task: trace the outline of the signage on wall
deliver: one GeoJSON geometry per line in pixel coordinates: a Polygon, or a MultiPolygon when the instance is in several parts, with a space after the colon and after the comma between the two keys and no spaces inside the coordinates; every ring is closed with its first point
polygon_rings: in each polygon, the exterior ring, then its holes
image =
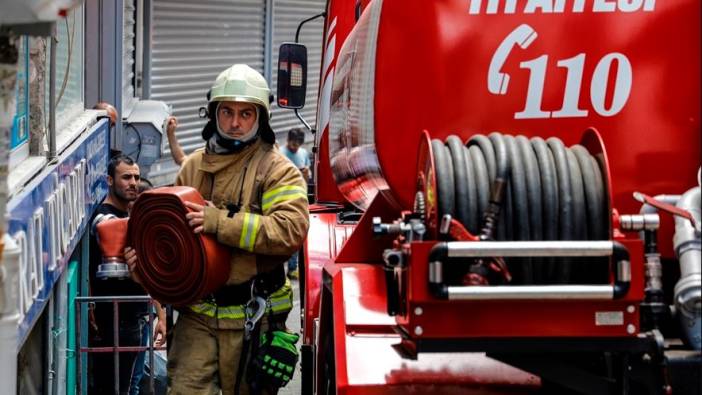
{"type": "Polygon", "coordinates": [[[20,250],[19,265],[19,311],[20,315],[19,340],[20,346],[38,317],[79,241],[94,210],[107,194],[106,174],[109,155],[109,120],[101,120],[69,147],[57,164],[48,167],[8,203],[9,220],[7,233],[15,239],[20,250]]]}

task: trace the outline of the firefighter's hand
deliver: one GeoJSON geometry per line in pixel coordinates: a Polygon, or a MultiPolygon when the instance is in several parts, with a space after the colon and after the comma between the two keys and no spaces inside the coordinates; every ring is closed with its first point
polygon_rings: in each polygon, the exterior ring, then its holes
{"type": "Polygon", "coordinates": [[[186,219],[191,227],[192,227],[195,234],[198,234],[202,232],[204,227],[204,209],[207,205],[207,207],[215,207],[211,202],[207,201],[205,206],[190,202],[185,202],[186,207],[193,211],[186,213],[186,219]]]}
{"type": "Polygon", "coordinates": [[[137,258],[136,251],[130,247],[126,247],[124,250],[124,257],[129,269],[130,275],[132,280],[137,283],[141,285],[141,281],[136,270],[135,270],[137,262],[137,258]]]}

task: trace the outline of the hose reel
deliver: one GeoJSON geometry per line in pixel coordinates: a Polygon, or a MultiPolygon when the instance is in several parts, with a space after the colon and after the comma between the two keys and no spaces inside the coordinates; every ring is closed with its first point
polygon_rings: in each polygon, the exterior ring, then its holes
{"type": "MultiPolygon", "coordinates": [[[[447,220],[483,241],[577,241],[610,239],[610,205],[607,163],[601,139],[595,130],[587,130],[580,143],[567,148],[560,139],[504,135],[496,132],[488,135],[474,135],[465,141],[453,135],[442,141],[425,136],[420,152],[418,190],[426,201],[425,217],[430,237],[447,240],[457,232],[445,232],[447,220]]],[[[532,284],[607,283],[609,279],[608,262],[606,258],[583,258],[570,256],[562,258],[504,258],[513,284],[532,284]]],[[[453,266],[445,276],[465,283],[466,267],[453,266]]]]}

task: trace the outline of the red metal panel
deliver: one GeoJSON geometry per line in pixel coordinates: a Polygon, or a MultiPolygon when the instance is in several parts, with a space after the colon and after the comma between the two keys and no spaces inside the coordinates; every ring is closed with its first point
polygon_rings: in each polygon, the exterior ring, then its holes
{"type": "Polygon", "coordinates": [[[394,394],[419,393],[456,394],[496,394],[529,393],[540,387],[540,380],[534,376],[487,357],[481,353],[440,353],[420,354],[416,360],[403,359],[391,346],[400,342],[400,337],[392,332],[393,319],[386,314],[385,286],[382,267],[377,265],[345,264],[327,266],[333,292],[333,306],[337,394],[394,394]]]}
{"type": "MultiPolygon", "coordinates": [[[[419,354],[417,360],[404,359],[391,347],[400,342],[400,337],[391,331],[396,320],[386,314],[386,290],[382,265],[328,263],[324,268],[331,291],[329,302],[332,306],[332,328],[321,328],[325,333],[334,336],[335,377],[338,394],[399,394],[414,391],[425,393],[431,391],[440,394],[474,393],[489,394],[528,393],[540,385],[538,378],[488,358],[479,353],[437,353],[419,354]]],[[[631,323],[638,334],[638,304],[643,294],[642,263],[639,257],[632,259],[632,287],[624,299],[617,301],[575,302],[571,301],[535,302],[453,302],[439,301],[429,295],[426,276],[421,274],[427,271],[427,256],[433,242],[412,244],[412,261],[408,266],[417,272],[411,278],[409,311],[420,305],[423,309],[422,316],[398,317],[397,322],[408,331],[418,324],[424,328],[424,338],[451,338],[531,337],[592,337],[635,336],[626,329],[631,323]],[[595,326],[595,313],[617,311],[624,313],[623,325],[609,326],[595,326]]],[[[642,256],[641,241],[622,240],[634,258],[642,256]]]]}
{"type": "Polygon", "coordinates": [[[303,334],[304,332],[303,344],[313,344],[312,334],[313,321],[319,314],[319,304],[323,266],[333,261],[341,247],[354,229],[354,225],[337,225],[337,213],[311,213],[310,218],[310,226],[304,249],[305,262],[302,267],[305,271],[304,281],[305,303],[303,334]]]}
{"type": "Polygon", "coordinates": [[[536,337],[599,337],[636,336],[639,331],[639,304],[643,298],[643,249],[641,240],[619,240],[628,248],[631,258],[631,286],[628,293],[622,299],[601,301],[548,300],[532,301],[441,301],[431,295],[428,288],[428,253],[434,243],[412,243],[411,258],[406,274],[408,285],[408,299],[407,315],[397,317],[397,322],[413,338],[415,326],[421,326],[423,330],[422,338],[536,337]],[[603,313],[618,312],[622,314],[623,320],[620,325],[597,325],[595,317],[598,312],[603,313]],[[413,314],[415,307],[422,307],[423,315],[413,314]]]}
{"type": "Polygon", "coordinates": [[[325,20],[323,61],[320,67],[321,73],[319,93],[320,101],[318,106],[317,123],[318,132],[317,143],[319,151],[315,156],[316,199],[320,201],[328,201],[343,202],[344,198],[339,191],[332,175],[329,158],[328,137],[329,106],[321,105],[324,101],[324,89],[331,89],[338,54],[345,39],[355,24],[354,13],[355,1],[329,1],[327,5],[327,16],[325,20]]]}
{"type": "Polygon", "coordinates": [[[379,217],[385,222],[391,222],[399,217],[400,213],[396,210],[384,199],[379,196],[373,202],[363,215],[356,227],[362,230],[361,232],[353,232],[334,262],[341,263],[355,263],[360,262],[382,264],[382,254],[385,249],[392,245],[393,236],[371,236],[372,224],[373,217],[379,217]]]}
{"type": "Polygon", "coordinates": [[[327,145],[328,133],[324,132],[320,140],[319,152],[316,156],[316,165],[315,170],[316,172],[315,197],[317,201],[334,202],[343,202],[344,198],[339,191],[331,173],[331,169],[329,164],[328,143],[327,145]]]}
{"type": "MultiPolygon", "coordinates": [[[[593,127],[600,131],[609,152],[612,175],[614,206],[622,212],[638,211],[639,204],[630,198],[632,191],[640,189],[650,194],[683,192],[694,184],[700,156],[700,2],[696,0],[621,2],[523,2],[447,0],[435,1],[412,0],[403,2],[387,1],[383,3],[375,56],[374,90],[371,99],[374,104],[374,130],[349,129],[347,141],[377,155],[379,169],[366,169],[372,174],[381,174],[404,208],[410,207],[415,189],[415,167],[407,162],[416,155],[420,132],[425,129],[439,139],[456,132],[465,138],[475,133],[488,133],[495,130],[511,134],[558,136],[568,145],[575,143],[586,129],[593,127]],[[517,39],[521,29],[536,34],[531,42],[517,39]],[[488,4],[496,4],[495,12],[488,13],[488,4]],[[529,96],[532,110],[525,112],[529,96]],[[510,76],[508,86],[500,76],[510,76]],[[509,4],[516,4],[514,10],[505,9],[509,4]]],[[[349,16],[338,10],[347,2],[332,2],[337,8],[330,18],[349,16]]],[[[665,255],[670,255],[669,237],[661,238],[665,255]]],[[[664,221],[661,234],[670,234],[669,221],[664,221]]],[[[338,22],[337,29],[341,32],[350,25],[338,22]]],[[[358,117],[351,106],[348,118],[358,117]]]]}
{"type": "Polygon", "coordinates": [[[520,370],[487,357],[481,353],[432,353],[420,354],[417,360],[402,359],[391,346],[399,342],[399,335],[359,335],[350,334],[345,337],[347,356],[347,365],[349,380],[348,393],[366,394],[373,387],[379,386],[386,391],[376,392],[381,394],[393,393],[397,394],[420,393],[453,394],[503,394],[536,392],[540,384],[539,378],[520,370]]]}
{"type": "Polygon", "coordinates": [[[393,333],[391,328],[395,323],[395,319],[387,314],[387,302],[385,280],[381,265],[354,264],[344,264],[342,271],[344,275],[343,289],[338,292],[343,293],[343,315],[346,327],[346,331],[352,334],[359,333],[393,333]]]}
{"type": "MultiPolygon", "coordinates": [[[[576,2],[565,2],[565,11],[548,13],[538,7],[531,13],[524,12],[526,5],[533,2],[519,2],[514,13],[505,15],[503,8],[507,2],[499,2],[498,14],[486,14],[486,0],[479,14],[469,13],[469,0],[426,1],[416,0],[400,2],[384,1],[376,57],[375,100],[375,147],[384,175],[393,191],[408,208],[414,189],[413,168],[402,165],[404,158],[414,155],[422,128],[439,138],[455,132],[464,136],[496,130],[512,134],[558,136],[568,144],[574,144],[587,127],[596,127],[602,134],[611,159],[615,206],[624,211],[638,211],[638,204],[631,199],[632,190],[643,189],[652,193],[679,193],[694,185],[700,154],[700,1],[694,0],[645,2],[653,4],[651,12],[641,8],[629,13],[617,8],[612,0],[613,12],[593,12],[594,4],[603,2],[585,2],[584,12],[572,12],[576,2]],[[514,115],[524,109],[531,72],[524,63],[548,55],[541,109],[554,112],[563,106],[568,68],[556,64],[582,54],[584,58],[578,108],[588,112],[587,117],[516,119],[514,115]],[[631,65],[630,95],[619,112],[611,115],[600,115],[593,106],[594,75],[599,64],[605,65],[610,54],[622,54],[631,65]],[[491,94],[488,88],[490,65],[501,43],[521,24],[529,25],[538,35],[526,49],[516,46],[508,53],[501,71],[511,76],[506,94],[491,94]]],[[[604,106],[610,109],[617,75],[612,65],[604,106]]]]}

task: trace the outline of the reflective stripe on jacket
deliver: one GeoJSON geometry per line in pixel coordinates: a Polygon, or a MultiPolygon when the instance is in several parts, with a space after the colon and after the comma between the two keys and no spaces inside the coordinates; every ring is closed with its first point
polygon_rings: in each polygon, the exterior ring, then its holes
{"type": "MultiPolygon", "coordinates": [[[[213,318],[221,319],[240,320],[244,320],[244,305],[224,306],[220,306],[208,301],[188,306],[192,311],[213,318]]],[[[286,281],[285,285],[271,295],[267,300],[267,310],[266,314],[276,314],[289,312],[292,308],[293,300],[292,289],[289,280],[286,281]]]]}
{"type": "MultiPolygon", "coordinates": [[[[299,250],[307,234],[309,218],[306,184],[299,170],[271,145],[260,140],[238,153],[225,155],[206,153],[204,149],[197,150],[186,159],[174,184],[196,187],[205,199],[213,203],[215,207],[206,207],[203,228],[204,233],[215,234],[219,242],[231,246],[231,266],[227,285],[244,283],[259,273],[272,271],[277,265],[282,265],[291,255],[299,250]]],[[[218,306],[205,302],[190,306],[190,310],[212,317],[216,316],[238,321],[243,320],[243,306],[218,306]]],[[[292,309],[292,293],[288,285],[289,303],[271,299],[271,307],[274,312],[292,309]]]]}
{"type": "Polygon", "coordinates": [[[205,207],[204,232],[216,234],[218,241],[232,247],[231,270],[227,284],[240,284],[250,279],[260,272],[270,272],[277,264],[282,264],[301,247],[309,226],[309,218],[306,185],[299,170],[271,145],[259,140],[239,153],[226,155],[208,154],[202,149],[196,151],[187,158],[176,180],[176,184],[196,187],[206,200],[212,201],[215,207],[205,207]],[[238,212],[232,213],[227,209],[236,206],[240,207],[238,212]]]}

